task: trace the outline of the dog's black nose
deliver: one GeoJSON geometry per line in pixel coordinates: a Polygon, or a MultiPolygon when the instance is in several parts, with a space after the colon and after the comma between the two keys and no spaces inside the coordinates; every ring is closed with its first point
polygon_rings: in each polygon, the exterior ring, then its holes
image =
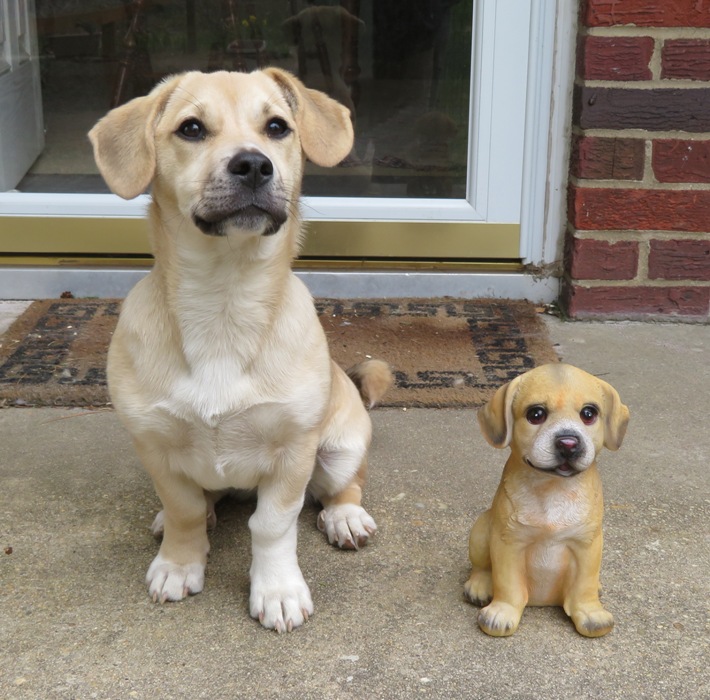
{"type": "Polygon", "coordinates": [[[234,175],[246,186],[255,190],[271,180],[273,176],[273,165],[269,158],[261,153],[252,151],[243,151],[232,157],[228,164],[227,168],[230,173],[234,175]]]}
{"type": "Polygon", "coordinates": [[[555,444],[559,453],[566,458],[572,457],[578,453],[580,449],[580,441],[575,435],[561,435],[556,438],[555,444]]]}

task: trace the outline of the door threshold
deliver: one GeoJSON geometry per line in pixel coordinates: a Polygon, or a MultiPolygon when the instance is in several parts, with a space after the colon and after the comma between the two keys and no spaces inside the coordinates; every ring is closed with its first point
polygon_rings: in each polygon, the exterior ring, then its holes
{"type": "MultiPolygon", "coordinates": [[[[433,298],[448,297],[468,299],[490,298],[526,299],[536,303],[550,303],[558,299],[559,279],[552,277],[543,277],[521,272],[472,272],[452,270],[436,271],[410,270],[341,270],[297,269],[296,274],[306,285],[315,297],[351,299],[395,298],[433,298]]],[[[134,285],[148,273],[148,269],[132,267],[112,268],[100,267],[64,268],[23,266],[0,268],[0,299],[28,300],[59,297],[67,292],[75,297],[123,298],[134,285]]]]}

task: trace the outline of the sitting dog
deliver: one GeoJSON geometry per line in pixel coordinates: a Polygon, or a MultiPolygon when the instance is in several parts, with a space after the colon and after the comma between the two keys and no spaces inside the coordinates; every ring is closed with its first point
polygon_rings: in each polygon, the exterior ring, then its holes
{"type": "Polygon", "coordinates": [[[153,527],[163,535],[160,550],[147,571],[148,590],[154,601],[175,601],[202,590],[209,546],[206,528],[218,493],[231,489],[257,490],[257,507],[249,522],[252,541],[250,613],[267,628],[288,632],[303,623],[313,611],[311,596],[296,559],[297,521],[307,489],[323,506],[317,522],[332,543],[351,550],[363,545],[377,528],[373,518],[360,506],[372,426],[362,400],[373,406],[392,382],[388,365],[373,359],[350,370],[351,379],[333,363],[309,292],[290,270],[301,236],[298,202],[305,157],[322,166],[336,166],[351,150],[353,135],[348,109],[281,70],[271,69],[248,74],[191,72],[166,79],[151,92],[109,112],[89,133],[99,170],[114,193],[131,199],[152,186],[150,218],[155,267],[127,296],[108,354],[108,382],[112,399],[164,506],[153,527]]]}
{"type": "Polygon", "coordinates": [[[475,604],[484,606],[477,619],[482,630],[491,636],[507,636],[516,632],[525,606],[561,605],[581,635],[598,638],[613,629],[613,617],[599,601],[599,579],[602,551],[603,497],[595,458],[603,446],[616,451],[621,445],[629,418],[628,408],[622,404],[617,391],[605,382],[577,368],[563,364],[548,364],[524,373],[498,389],[490,402],[477,413],[483,435],[493,447],[512,449],[491,507],[476,520],[470,532],[469,550],[472,572],[465,586],[466,596],[475,604]]]}

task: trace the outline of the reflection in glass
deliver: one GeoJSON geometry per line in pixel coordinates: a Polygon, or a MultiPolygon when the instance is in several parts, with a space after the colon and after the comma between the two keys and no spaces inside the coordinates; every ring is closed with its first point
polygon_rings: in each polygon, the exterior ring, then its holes
{"type": "Polygon", "coordinates": [[[109,108],[148,92],[165,75],[186,70],[251,70],[273,64],[292,71],[310,87],[324,91],[351,109],[356,135],[353,151],[338,168],[324,170],[309,163],[303,192],[312,196],[341,196],[465,198],[466,188],[472,13],[471,0],[344,0],[337,2],[205,0],[36,0],[36,21],[41,62],[42,94],[47,146],[17,189],[38,192],[100,192],[106,189],[96,171],[85,134],[109,108]]]}

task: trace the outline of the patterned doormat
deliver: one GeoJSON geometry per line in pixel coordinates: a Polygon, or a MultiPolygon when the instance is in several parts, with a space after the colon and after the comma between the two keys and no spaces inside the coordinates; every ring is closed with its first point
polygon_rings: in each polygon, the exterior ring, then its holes
{"type": "MultiPolygon", "coordinates": [[[[482,405],[498,386],[536,365],[558,360],[543,323],[534,306],[527,302],[498,300],[427,300],[372,300],[362,301],[316,300],[316,306],[335,361],[345,368],[368,357],[382,358],[392,366],[396,381],[382,405],[409,407],[461,407],[482,405]]],[[[35,301],[0,339],[0,406],[110,406],[106,385],[106,351],[118,317],[120,300],[69,299],[35,301]]]]}

